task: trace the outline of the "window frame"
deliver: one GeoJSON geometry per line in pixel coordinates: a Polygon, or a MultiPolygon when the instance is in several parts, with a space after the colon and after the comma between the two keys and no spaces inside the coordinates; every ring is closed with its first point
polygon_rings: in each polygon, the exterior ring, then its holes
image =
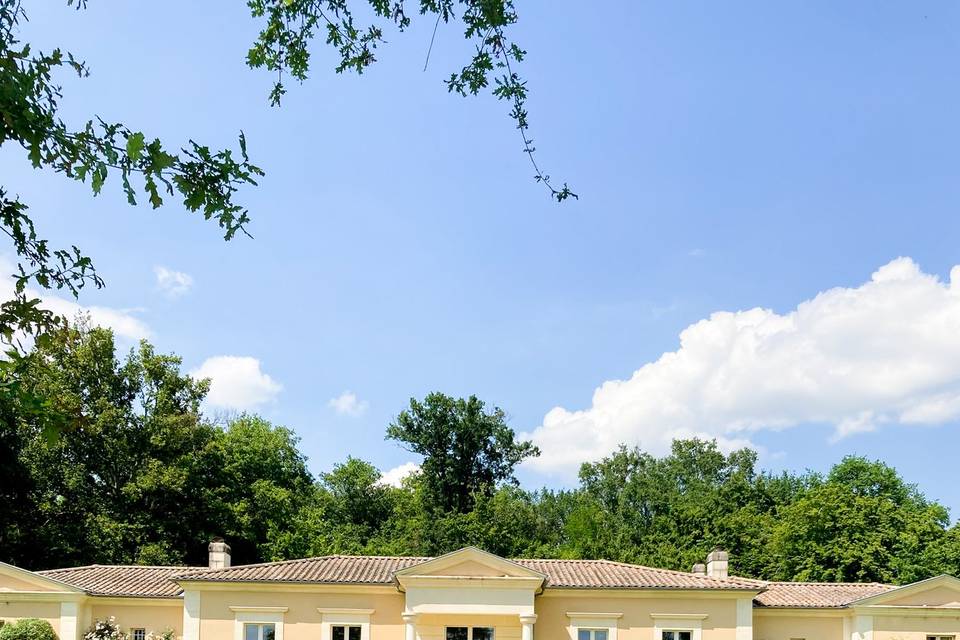
{"type": "Polygon", "coordinates": [[[361,640],[363,635],[363,626],[358,623],[332,623],[330,626],[331,639],[334,640],[335,630],[341,627],[344,631],[343,640],[350,640],[350,630],[356,628],[359,632],[361,640]]]}
{"type": "Polygon", "coordinates": [[[577,627],[576,631],[577,635],[577,640],[580,640],[580,634],[585,631],[591,635],[587,640],[600,640],[596,636],[597,632],[605,634],[606,637],[602,639],[603,640],[609,640],[610,636],[610,632],[608,628],[604,627],[577,627]]]}
{"type": "Polygon", "coordinates": [[[234,640],[245,640],[245,624],[274,625],[274,640],[284,640],[284,615],[288,607],[265,607],[229,606],[230,610],[234,612],[234,640]]]}
{"type": "Polygon", "coordinates": [[[623,616],[623,612],[573,612],[567,611],[566,615],[568,619],[567,629],[570,640],[578,640],[580,630],[595,631],[607,631],[607,640],[617,640],[619,621],[623,616]]]}
{"type": "Polygon", "coordinates": [[[370,640],[370,620],[375,610],[371,609],[331,608],[318,607],[317,611],[321,617],[320,640],[332,640],[333,627],[337,626],[352,627],[360,627],[360,634],[361,640],[370,640]]]}
{"type": "Polygon", "coordinates": [[[467,630],[467,640],[473,640],[473,633],[475,629],[490,629],[493,634],[491,640],[496,640],[497,635],[495,626],[469,625],[451,625],[449,626],[444,626],[444,640],[446,640],[448,629],[458,629],[463,628],[467,630]]]}
{"type": "Polygon", "coordinates": [[[275,640],[277,635],[277,625],[273,622],[242,622],[242,634],[243,640],[248,640],[248,629],[255,626],[258,630],[257,636],[255,640],[275,640]],[[265,628],[268,626],[272,627],[273,637],[272,639],[267,638],[265,635],[265,628]]]}
{"type": "Polygon", "coordinates": [[[130,640],[146,640],[147,636],[147,631],[145,627],[131,627],[129,635],[130,640]],[[139,639],[137,636],[138,631],[142,633],[142,635],[139,639]]]}
{"type": "Polygon", "coordinates": [[[663,632],[667,631],[678,632],[690,632],[690,640],[702,640],[702,621],[708,617],[707,614],[677,613],[670,614],[664,613],[662,614],[650,614],[654,619],[653,637],[652,640],[663,640],[663,632]]]}

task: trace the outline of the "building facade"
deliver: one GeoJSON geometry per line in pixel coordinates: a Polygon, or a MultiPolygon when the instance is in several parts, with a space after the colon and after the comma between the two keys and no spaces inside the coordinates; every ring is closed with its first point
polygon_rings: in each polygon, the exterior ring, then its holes
{"type": "Polygon", "coordinates": [[[228,545],[214,540],[208,567],[92,566],[33,572],[0,563],[0,621],[32,617],[48,620],[62,640],[79,640],[95,621],[111,618],[133,640],[147,640],[168,631],[179,640],[535,640],[956,640],[960,630],[960,580],[946,575],[900,587],[881,584],[766,582],[727,575],[727,553],[717,550],[689,573],[600,560],[508,560],[471,547],[437,558],[335,556],[231,567],[228,545]]]}

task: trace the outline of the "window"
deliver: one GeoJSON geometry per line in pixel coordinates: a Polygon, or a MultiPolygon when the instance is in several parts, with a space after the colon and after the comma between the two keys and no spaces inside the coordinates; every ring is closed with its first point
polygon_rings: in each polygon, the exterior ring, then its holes
{"type": "Polygon", "coordinates": [[[132,628],[130,632],[130,636],[131,640],[146,640],[146,630],[143,628],[132,628]]]}
{"type": "Polygon", "coordinates": [[[688,630],[663,630],[661,633],[661,640],[691,640],[692,636],[692,631],[688,630]]]}
{"type": "MultiPolygon", "coordinates": [[[[370,625],[370,618],[374,611],[372,609],[324,608],[316,608],[321,615],[321,621],[319,637],[314,640],[370,640],[371,636],[370,625]]],[[[280,638],[276,640],[284,640],[280,638]]]]}
{"type": "Polygon", "coordinates": [[[939,636],[935,635],[928,635],[926,640],[955,640],[955,636],[951,635],[943,635],[939,636]]]}
{"type": "Polygon", "coordinates": [[[578,629],[578,633],[577,640],[608,640],[608,629],[578,629]]]}
{"type": "Polygon", "coordinates": [[[275,640],[275,624],[271,623],[245,623],[244,630],[243,640],[275,640]]]}
{"type": "Polygon", "coordinates": [[[488,627],[446,627],[446,640],[494,640],[494,628],[488,627]]]}
{"type": "Polygon", "coordinates": [[[361,626],[345,625],[335,625],[331,627],[332,633],[332,640],[361,640],[361,626]]]}

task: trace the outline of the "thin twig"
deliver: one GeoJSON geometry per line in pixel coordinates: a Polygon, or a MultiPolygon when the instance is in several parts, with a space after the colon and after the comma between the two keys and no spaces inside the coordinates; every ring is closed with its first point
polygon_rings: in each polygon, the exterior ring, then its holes
{"type": "MultiPolygon", "coordinates": [[[[534,155],[534,150],[531,145],[533,141],[528,138],[528,125],[518,118],[518,129],[521,135],[524,145],[524,153],[526,153],[535,171],[536,179],[547,187],[553,197],[561,193],[550,182],[549,176],[545,175],[539,167],[534,155]]],[[[505,39],[502,30],[498,27],[496,30],[496,44],[499,48],[505,64],[511,83],[515,80],[509,60],[510,55],[505,45],[505,39]]],[[[519,111],[524,107],[518,95],[515,92],[513,100],[515,108],[519,111]]],[[[579,197],[575,194],[571,194],[575,198],[579,197]]]]}
{"type": "Polygon", "coordinates": [[[426,56],[424,67],[422,71],[426,72],[429,62],[435,39],[442,14],[441,12],[438,12],[430,42],[426,56]]]}

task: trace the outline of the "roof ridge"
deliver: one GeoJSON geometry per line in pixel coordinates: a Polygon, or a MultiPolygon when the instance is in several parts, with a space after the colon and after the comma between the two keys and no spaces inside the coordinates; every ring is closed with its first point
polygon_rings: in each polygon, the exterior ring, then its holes
{"type": "Polygon", "coordinates": [[[768,584],[785,585],[791,585],[818,586],[822,585],[833,586],[879,586],[896,588],[899,585],[879,582],[844,582],[822,581],[787,581],[767,581],[768,584]]]}
{"type": "Polygon", "coordinates": [[[634,568],[638,568],[687,575],[699,575],[687,572],[626,562],[610,560],[605,558],[515,558],[514,562],[565,562],[588,563],[603,563],[634,568]]]}
{"type": "Polygon", "coordinates": [[[94,565],[85,565],[74,567],[67,567],[50,569],[38,570],[33,573],[41,574],[53,572],[73,571],[77,570],[97,568],[102,565],[94,565]]]}
{"type": "Polygon", "coordinates": [[[212,569],[203,566],[204,572],[211,573],[228,571],[234,569],[241,569],[291,564],[298,563],[336,559],[360,559],[383,560],[413,560],[424,561],[434,559],[433,557],[415,556],[391,556],[357,555],[333,554],[332,555],[314,556],[302,558],[246,564],[234,565],[227,567],[212,569]]]}
{"type": "Polygon", "coordinates": [[[271,561],[256,563],[237,565],[232,565],[228,567],[212,568],[206,567],[202,568],[205,572],[212,573],[225,571],[233,569],[259,567],[271,565],[286,564],[290,564],[298,562],[302,562],[312,560],[320,560],[338,557],[329,555],[327,556],[322,556],[284,560],[280,561],[271,561]]]}
{"type": "Polygon", "coordinates": [[[574,559],[552,558],[546,559],[524,558],[514,560],[520,562],[524,561],[541,562],[574,562],[581,563],[602,564],[646,570],[676,576],[703,578],[719,584],[734,582],[765,584],[767,581],[739,576],[731,576],[724,578],[720,578],[678,570],[612,560],[603,558],[597,559],[574,559]]]}
{"type": "Polygon", "coordinates": [[[185,565],[148,565],[126,564],[91,564],[72,567],[66,567],[34,571],[40,574],[55,572],[70,572],[80,570],[98,569],[107,568],[140,569],[167,569],[171,570],[194,569],[207,569],[207,567],[197,567],[185,565]]]}
{"type": "Polygon", "coordinates": [[[620,566],[637,567],[658,572],[667,573],[673,575],[694,576],[698,578],[705,578],[714,581],[722,582],[739,580],[743,581],[760,583],[765,581],[745,577],[735,576],[722,577],[723,578],[679,570],[635,564],[609,560],[601,560],[598,562],[604,562],[620,566]]]}
{"type": "Polygon", "coordinates": [[[386,555],[339,554],[331,556],[322,556],[314,558],[308,558],[306,559],[328,558],[328,557],[354,559],[354,558],[365,559],[391,559],[414,560],[418,560],[427,561],[437,559],[441,556],[414,556],[386,555]]]}
{"type": "MultiPolygon", "coordinates": [[[[517,561],[546,562],[583,562],[587,563],[610,562],[616,562],[603,558],[513,558],[510,560],[517,561]]],[[[643,566],[641,565],[632,565],[635,566],[643,566]]]]}

